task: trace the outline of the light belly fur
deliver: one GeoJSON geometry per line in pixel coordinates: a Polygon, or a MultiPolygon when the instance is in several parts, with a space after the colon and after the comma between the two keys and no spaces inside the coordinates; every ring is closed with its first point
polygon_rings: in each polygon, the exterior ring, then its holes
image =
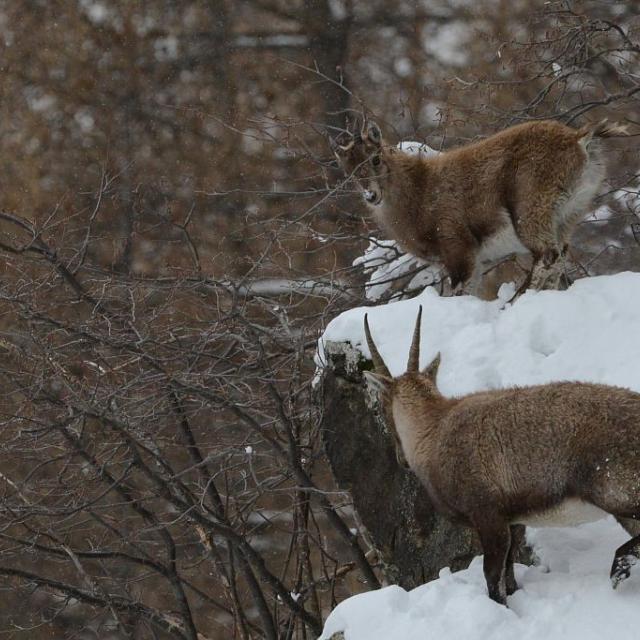
{"type": "Polygon", "coordinates": [[[604,518],[609,514],[592,504],[576,498],[570,498],[557,505],[547,510],[528,514],[514,518],[511,524],[522,524],[534,527],[554,527],[573,526],[589,522],[593,522],[604,518]]]}
{"type": "Polygon", "coordinates": [[[396,432],[400,440],[401,446],[406,459],[411,467],[414,463],[415,445],[414,430],[412,427],[412,417],[403,404],[394,398],[392,405],[392,413],[396,432]]]}
{"type": "Polygon", "coordinates": [[[510,217],[506,211],[501,211],[500,216],[503,222],[498,231],[484,241],[481,246],[477,259],[478,264],[492,263],[511,254],[524,254],[529,253],[527,249],[522,243],[516,233],[510,217]]]}
{"type": "Polygon", "coordinates": [[[592,202],[602,183],[605,175],[604,167],[595,153],[593,157],[589,157],[581,174],[577,180],[569,196],[558,209],[554,218],[554,230],[559,247],[567,241],[578,221],[586,217],[592,207],[592,202]]]}

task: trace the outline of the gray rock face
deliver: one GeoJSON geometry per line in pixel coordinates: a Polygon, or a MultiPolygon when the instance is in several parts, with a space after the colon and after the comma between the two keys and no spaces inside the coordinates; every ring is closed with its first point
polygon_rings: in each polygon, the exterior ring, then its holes
{"type": "Polygon", "coordinates": [[[466,567],[474,556],[482,553],[475,533],[471,530],[451,523],[436,513],[426,492],[412,473],[399,466],[396,460],[393,443],[376,403],[370,395],[361,372],[371,368],[371,363],[362,359],[350,345],[333,343],[325,347],[329,365],[325,370],[320,391],[324,411],[323,424],[323,442],[336,481],[340,488],[350,491],[356,511],[383,563],[387,581],[410,589],[436,577],[442,568],[448,566],[455,571],[466,567]]]}

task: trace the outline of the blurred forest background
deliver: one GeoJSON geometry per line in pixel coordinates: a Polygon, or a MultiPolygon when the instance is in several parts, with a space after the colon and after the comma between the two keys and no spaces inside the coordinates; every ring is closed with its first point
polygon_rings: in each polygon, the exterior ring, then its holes
{"type": "MultiPolygon", "coordinates": [[[[345,185],[327,143],[349,116],[365,112],[379,123],[388,141],[415,140],[443,150],[530,119],[556,118],[575,126],[604,117],[628,123],[633,134],[640,132],[640,20],[637,2],[490,0],[38,0],[0,3],[2,169],[0,173],[0,372],[3,388],[0,410],[0,635],[5,638],[185,638],[190,640],[315,639],[329,610],[344,597],[383,584],[384,571],[351,509],[349,496],[333,486],[318,437],[322,417],[313,390],[315,342],[323,326],[342,309],[367,303],[367,262],[352,266],[377,232],[353,186],[345,185]]],[[[638,268],[639,163],[635,136],[608,145],[609,180],[593,215],[580,225],[572,255],[572,278],[638,268]]]]}

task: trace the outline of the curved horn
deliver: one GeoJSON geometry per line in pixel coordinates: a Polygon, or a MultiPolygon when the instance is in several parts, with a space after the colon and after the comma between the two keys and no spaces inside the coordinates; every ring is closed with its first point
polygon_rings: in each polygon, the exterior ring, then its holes
{"type": "Polygon", "coordinates": [[[407,369],[408,373],[419,373],[420,334],[422,311],[422,306],[420,305],[415,327],[413,337],[412,343],[410,348],[407,369]]]}
{"type": "Polygon", "coordinates": [[[355,140],[352,133],[347,129],[341,131],[335,138],[331,137],[329,139],[331,148],[334,153],[346,153],[354,146],[355,140]]]}
{"type": "Polygon", "coordinates": [[[370,351],[376,374],[383,375],[389,378],[393,377],[389,371],[376,346],[372,338],[368,322],[368,315],[365,313],[364,322],[364,327],[367,344],[370,351]]]}

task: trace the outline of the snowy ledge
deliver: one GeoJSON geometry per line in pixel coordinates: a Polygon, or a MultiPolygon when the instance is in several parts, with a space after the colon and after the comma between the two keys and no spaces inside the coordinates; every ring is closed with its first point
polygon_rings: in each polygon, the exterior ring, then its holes
{"type": "Polygon", "coordinates": [[[488,302],[469,296],[440,297],[431,287],[415,298],[376,307],[351,309],[334,319],[327,327],[320,341],[319,358],[323,357],[325,344],[348,342],[369,360],[370,356],[364,337],[363,318],[367,312],[373,337],[393,375],[405,372],[409,346],[419,305],[423,306],[421,366],[426,366],[439,350],[442,356],[438,380],[440,391],[449,397],[483,390],[567,380],[587,381],[627,387],[640,392],[640,274],[626,272],[611,276],[601,276],[579,280],[566,291],[527,292],[512,305],[499,300],[488,302]]]}
{"type": "MultiPolygon", "coordinates": [[[[373,337],[394,376],[405,371],[407,354],[418,306],[423,305],[421,365],[425,366],[439,350],[443,357],[437,384],[444,395],[453,396],[489,389],[573,379],[640,389],[640,274],[628,273],[579,280],[567,291],[528,292],[511,305],[500,301],[486,302],[470,297],[441,298],[429,288],[416,298],[379,307],[351,309],[329,324],[320,342],[320,358],[326,343],[349,343],[368,359],[369,355],[363,336],[363,315],[368,312],[373,337]]],[[[512,640],[582,640],[612,636],[619,640],[640,638],[640,570],[614,592],[607,577],[615,549],[629,537],[612,518],[567,529],[528,529],[528,538],[541,562],[537,567],[517,566],[516,573],[521,589],[509,598],[509,610],[488,599],[479,557],[468,569],[453,574],[446,569],[441,572],[440,578],[408,592],[396,586],[355,596],[340,604],[327,620],[322,640],[343,631],[345,640],[512,640]]]]}

